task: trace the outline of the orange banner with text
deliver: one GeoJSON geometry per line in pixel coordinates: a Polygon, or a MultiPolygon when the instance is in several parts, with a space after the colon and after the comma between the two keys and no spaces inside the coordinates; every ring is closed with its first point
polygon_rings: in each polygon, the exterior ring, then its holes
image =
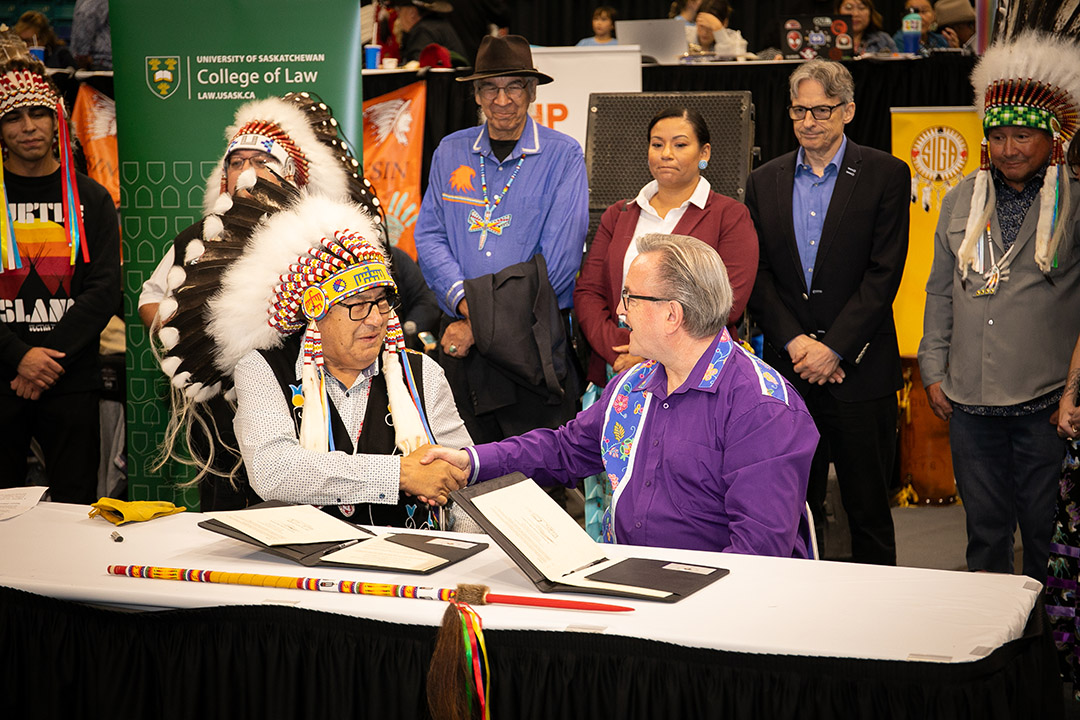
{"type": "Polygon", "coordinates": [[[413,233],[421,199],[420,190],[425,110],[426,106],[426,84],[421,81],[363,103],[363,155],[365,176],[373,185],[385,212],[391,244],[399,247],[415,259],[416,255],[413,233]]]}
{"type": "Polygon", "coordinates": [[[893,305],[901,356],[915,356],[921,339],[925,304],[925,288],[933,258],[934,236],[942,200],[945,194],[968,174],[978,168],[982,130],[978,116],[971,107],[952,107],[924,108],[892,108],[892,153],[909,164],[912,174],[909,243],[908,255],[902,282],[893,305]]]}
{"type": "Polygon", "coordinates": [[[107,189],[118,208],[120,203],[118,152],[117,148],[115,100],[85,83],[79,87],[72,115],[72,125],[86,157],[88,175],[107,189]]]}

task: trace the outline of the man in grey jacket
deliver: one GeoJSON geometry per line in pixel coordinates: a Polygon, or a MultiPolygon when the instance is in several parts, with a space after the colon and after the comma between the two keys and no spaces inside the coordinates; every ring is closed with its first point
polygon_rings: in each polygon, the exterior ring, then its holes
{"type": "Polygon", "coordinates": [[[1072,346],[1080,330],[1080,231],[1077,213],[1067,213],[1069,195],[1080,199],[1077,183],[1069,181],[1063,150],[1076,131],[1080,76],[1062,71],[1080,61],[1076,47],[1064,39],[1028,34],[990,49],[971,75],[985,131],[981,168],[945,197],[935,235],[935,254],[928,282],[923,336],[919,350],[920,371],[935,415],[949,421],[954,472],[967,515],[968,569],[1007,572],[1013,570],[1013,534],[1018,523],[1023,540],[1023,573],[1045,580],[1058,477],[1065,448],[1052,421],[1062,392],[1072,346]]]}

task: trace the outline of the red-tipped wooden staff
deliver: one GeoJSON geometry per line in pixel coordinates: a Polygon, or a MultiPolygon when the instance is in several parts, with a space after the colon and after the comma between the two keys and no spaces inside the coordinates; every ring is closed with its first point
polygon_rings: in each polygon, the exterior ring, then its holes
{"type": "Polygon", "coordinates": [[[476,584],[459,584],[456,589],[311,578],[148,566],[109,565],[106,571],[111,575],[141,578],[285,588],[363,595],[463,602],[475,605],[506,604],[576,610],[611,612],[632,612],[634,608],[603,603],[542,597],[493,594],[487,586],[476,584]]]}

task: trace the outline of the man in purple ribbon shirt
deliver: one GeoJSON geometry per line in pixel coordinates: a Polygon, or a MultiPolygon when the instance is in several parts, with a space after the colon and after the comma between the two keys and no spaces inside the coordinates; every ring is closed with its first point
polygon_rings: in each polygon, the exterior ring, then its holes
{"type": "Polygon", "coordinates": [[[434,448],[424,459],[442,458],[471,473],[470,484],[521,470],[542,485],[575,483],[579,478],[603,471],[614,490],[604,529],[607,542],[802,558],[809,557],[810,537],[804,502],[809,468],[820,436],[802,400],[781,375],[735,343],[725,328],[732,301],[732,291],[723,263],[712,248],[687,236],[651,234],[637,240],[639,252],[627,274],[619,308],[630,328],[630,353],[650,359],[627,370],[608,383],[601,399],[558,430],[540,429],[502,441],[460,450],[434,448]]]}

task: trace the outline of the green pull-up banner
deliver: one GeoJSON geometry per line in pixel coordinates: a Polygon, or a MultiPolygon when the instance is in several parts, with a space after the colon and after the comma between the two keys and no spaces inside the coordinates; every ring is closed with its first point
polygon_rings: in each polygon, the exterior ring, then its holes
{"type": "Polygon", "coordinates": [[[224,133],[238,107],[247,101],[297,91],[314,91],[332,108],[345,135],[361,149],[362,123],[360,3],[355,0],[320,0],[317,4],[300,0],[111,0],[110,9],[119,149],[127,354],[128,491],[130,500],[168,500],[194,508],[199,500],[197,490],[180,491],[175,484],[191,477],[187,468],[171,464],[154,473],[149,467],[164,438],[168,414],[166,381],[155,359],[137,312],[139,291],[175,235],[200,218],[206,181],[221,159],[225,145],[224,133]]]}

